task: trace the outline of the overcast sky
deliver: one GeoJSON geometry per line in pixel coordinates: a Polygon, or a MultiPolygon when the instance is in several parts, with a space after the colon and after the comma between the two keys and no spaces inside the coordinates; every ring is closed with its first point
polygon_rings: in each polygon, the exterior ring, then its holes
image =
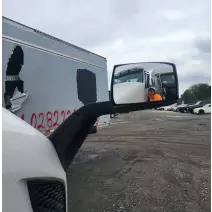
{"type": "Polygon", "coordinates": [[[108,62],[108,77],[110,81],[112,69],[115,64],[124,63],[146,61],[169,61],[174,62],[177,66],[181,93],[189,86],[195,83],[211,83],[211,23],[210,15],[211,11],[210,0],[180,0],[176,1],[170,0],[91,0],[38,0],[34,1],[24,0],[3,0],[3,15],[7,17],[65,40],[71,43],[79,46],[106,57],[108,62]]]}

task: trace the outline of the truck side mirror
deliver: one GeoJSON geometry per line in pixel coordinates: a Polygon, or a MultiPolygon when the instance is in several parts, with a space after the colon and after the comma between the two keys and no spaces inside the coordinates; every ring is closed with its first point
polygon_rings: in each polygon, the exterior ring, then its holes
{"type": "Polygon", "coordinates": [[[114,66],[112,78],[111,89],[111,102],[113,106],[128,105],[138,104],[141,105],[141,103],[147,104],[151,104],[152,102],[156,102],[165,103],[172,100],[174,104],[179,98],[177,73],[175,65],[176,64],[164,62],[142,62],[140,63],[132,63],[114,66]],[[147,87],[145,79],[138,80],[140,75],[142,71],[147,72],[151,78],[155,79],[155,76],[159,76],[161,80],[173,85],[171,87],[167,87],[160,86],[156,84],[155,87],[147,87]],[[164,90],[166,91],[164,94],[164,90]]]}

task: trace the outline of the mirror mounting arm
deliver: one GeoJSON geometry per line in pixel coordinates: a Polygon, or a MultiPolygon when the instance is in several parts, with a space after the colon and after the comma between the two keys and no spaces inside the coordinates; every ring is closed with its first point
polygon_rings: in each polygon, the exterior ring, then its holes
{"type": "Polygon", "coordinates": [[[58,155],[60,161],[65,171],[67,171],[68,168],[88,135],[91,128],[95,123],[98,117],[104,115],[115,113],[127,113],[131,111],[135,111],[155,108],[172,104],[177,101],[163,102],[159,103],[157,102],[150,104],[146,103],[140,104],[141,103],[119,106],[115,107],[108,101],[106,102],[94,103],[86,105],[82,107],[67,118],[48,138],[52,143],[58,155]]]}
{"type": "Polygon", "coordinates": [[[65,171],[66,171],[76,155],[83,143],[88,135],[91,128],[95,123],[97,119],[97,117],[96,116],[92,116],[80,115],[73,114],[68,117],[48,138],[52,143],[56,151],[60,161],[65,171]]]}
{"type": "Polygon", "coordinates": [[[52,143],[56,151],[60,161],[65,171],[67,171],[68,168],[88,135],[90,130],[96,122],[98,117],[102,115],[109,114],[113,112],[113,108],[109,101],[106,102],[94,103],[83,106],[71,115],[57,128],[55,130],[48,138],[52,143]]]}

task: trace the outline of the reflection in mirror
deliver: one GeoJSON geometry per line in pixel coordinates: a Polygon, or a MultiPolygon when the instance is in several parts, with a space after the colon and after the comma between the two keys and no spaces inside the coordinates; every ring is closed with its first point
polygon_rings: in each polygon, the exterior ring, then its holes
{"type": "Polygon", "coordinates": [[[113,92],[112,93],[113,99],[115,104],[128,104],[135,103],[152,102],[165,100],[168,101],[176,100],[178,96],[178,91],[177,80],[176,78],[177,74],[173,68],[173,66],[169,64],[163,63],[150,62],[148,63],[146,62],[144,63],[128,64],[119,66],[115,68],[113,75],[112,88],[113,92]]]}

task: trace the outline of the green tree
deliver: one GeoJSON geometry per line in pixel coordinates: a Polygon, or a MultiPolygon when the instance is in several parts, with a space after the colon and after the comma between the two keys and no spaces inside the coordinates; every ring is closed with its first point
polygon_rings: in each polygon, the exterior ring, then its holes
{"type": "Polygon", "coordinates": [[[198,101],[209,100],[211,100],[211,85],[202,83],[198,83],[191,86],[181,95],[181,99],[186,103],[194,103],[198,101]]]}

